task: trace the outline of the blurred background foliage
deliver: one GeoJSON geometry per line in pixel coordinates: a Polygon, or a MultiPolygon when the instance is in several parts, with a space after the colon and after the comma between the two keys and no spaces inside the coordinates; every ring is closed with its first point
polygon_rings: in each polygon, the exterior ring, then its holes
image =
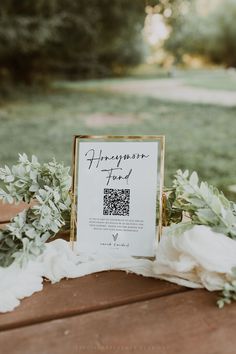
{"type": "Polygon", "coordinates": [[[44,82],[55,76],[62,76],[72,79],[95,77],[107,77],[113,75],[125,75],[129,68],[141,63],[150,52],[161,52],[161,46],[164,51],[160,64],[185,62],[186,55],[201,57],[204,61],[232,67],[236,67],[236,0],[137,0],[133,1],[121,0],[21,0],[1,0],[0,7],[0,74],[1,82],[8,81],[29,83],[38,82],[44,82]],[[155,33],[150,34],[154,27],[150,22],[156,22],[156,30],[159,25],[159,40],[155,40],[155,33]]]}
{"type": "Polygon", "coordinates": [[[179,16],[172,18],[172,29],[170,37],[167,40],[164,47],[173,54],[180,62],[186,54],[201,56],[207,62],[218,64],[222,64],[227,67],[236,67],[236,0],[215,0],[213,1],[209,0],[208,2],[200,1],[185,2],[185,6],[179,16]]]}
{"type": "Polygon", "coordinates": [[[144,5],[143,0],[128,1],[124,0],[50,0],[20,0],[1,0],[0,7],[0,59],[1,73],[11,80],[24,82],[28,84],[44,79],[51,75],[63,75],[69,78],[79,78],[99,76],[107,76],[117,72],[122,72],[128,67],[139,63],[142,59],[142,31],[144,16],[144,5]]]}

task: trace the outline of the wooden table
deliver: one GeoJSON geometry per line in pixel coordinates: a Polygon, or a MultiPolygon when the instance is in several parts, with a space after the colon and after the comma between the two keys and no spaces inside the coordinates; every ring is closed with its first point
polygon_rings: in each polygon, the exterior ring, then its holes
{"type": "MultiPolygon", "coordinates": [[[[55,284],[45,283],[43,291],[36,293],[29,298],[24,299],[19,307],[13,312],[0,315],[0,353],[13,354],[50,354],[59,353],[63,354],[84,353],[119,353],[192,354],[236,354],[236,305],[232,305],[220,310],[215,305],[217,294],[201,290],[191,290],[166,282],[118,271],[109,271],[86,276],[81,278],[65,280],[55,284]]],[[[9,209],[0,205],[0,220],[7,220],[11,214],[17,212],[18,208],[9,209]]]]}

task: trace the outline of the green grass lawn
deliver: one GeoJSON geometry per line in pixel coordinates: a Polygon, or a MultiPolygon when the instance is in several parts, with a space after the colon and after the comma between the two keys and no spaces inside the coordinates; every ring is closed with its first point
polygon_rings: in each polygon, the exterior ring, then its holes
{"type": "Polygon", "coordinates": [[[181,79],[185,85],[201,88],[211,89],[215,90],[219,90],[236,91],[236,69],[226,69],[217,67],[213,68],[205,68],[198,69],[186,68],[174,67],[169,69],[165,69],[161,68],[156,64],[142,64],[134,68],[129,71],[129,79],[167,79],[171,77],[181,79]]]}
{"type": "Polygon", "coordinates": [[[139,66],[130,70],[129,75],[129,79],[167,79],[171,77],[181,79],[185,85],[196,87],[217,90],[236,91],[236,69],[226,69],[217,67],[217,68],[196,69],[175,67],[171,69],[165,69],[161,68],[155,64],[147,65],[148,64],[143,64],[139,66]]]}
{"type": "Polygon", "coordinates": [[[212,90],[217,90],[236,91],[236,70],[232,69],[228,70],[222,69],[180,69],[172,70],[173,76],[168,76],[168,71],[163,69],[161,70],[154,66],[150,65],[146,65],[145,69],[142,75],[137,70],[126,78],[117,78],[101,79],[67,82],[64,81],[60,82],[55,82],[53,86],[57,88],[61,87],[69,89],[84,89],[94,91],[101,89],[106,89],[111,83],[114,87],[115,84],[134,82],[137,80],[155,80],[159,79],[163,80],[175,79],[180,80],[184,85],[212,90]]]}
{"type": "Polygon", "coordinates": [[[183,79],[184,83],[188,85],[196,87],[209,89],[218,90],[236,91],[236,70],[212,69],[214,70],[191,70],[179,71],[176,76],[183,79]]]}
{"type": "Polygon", "coordinates": [[[201,177],[216,185],[226,191],[229,185],[236,184],[235,163],[236,141],[235,137],[236,125],[236,108],[227,108],[203,105],[163,102],[153,98],[132,96],[105,92],[91,86],[89,90],[64,88],[53,88],[44,93],[40,92],[22,93],[7,103],[0,105],[0,152],[0,165],[16,163],[18,151],[37,155],[43,162],[54,156],[59,160],[63,160],[67,164],[71,164],[72,135],[79,134],[165,134],[167,139],[166,150],[166,185],[169,184],[176,169],[188,169],[198,171],[201,177]],[[86,125],[86,119],[94,113],[132,116],[135,122],[113,125],[109,123],[105,126],[95,127],[86,125]]]}

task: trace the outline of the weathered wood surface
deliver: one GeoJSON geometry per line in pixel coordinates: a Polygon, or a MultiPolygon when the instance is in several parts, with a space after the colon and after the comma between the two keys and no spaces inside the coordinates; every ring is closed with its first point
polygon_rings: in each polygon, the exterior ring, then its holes
{"type": "Polygon", "coordinates": [[[87,312],[95,311],[111,307],[143,300],[166,295],[182,291],[188,290],[181,287],[167,282],[126,273],[121,271],[108,271],[94,274],[79,278],[64,280],[55,284],[45,283],[43,290],[23,300],[20,306],[10,313],[0,314],[0,330],[17,327],[39,322],[51,320],[57,318],[62,318],[87,312]]]}
{"type": "Polygon", "coordinates": [[[24,209],[29,207],[29,204],[25,203],[13,204],[3,204],[2,200],[1,202],[0,200],[0,224],[4,224],[8,222],[11,218],[24,209]]]}
{"type": "Polygon", "coordinates": [[[6,331],[0,332],[0,343],[5,353],[19,354],[32,353],[37,354],[48,353],[52,354],[77,353],[134,353],[138,354],[147,353],[170,354],[174,353],[189,354],[235,354],[235,346],[236,306],[225,308],[222,312],[215,307],[216,296],[201,290],[192,291],[135,303],[89,313],[46,322],[6,331]]]}
{"type": "MultiPolygon", "coordinates": [[[[170,354],[178,353],[183,354],[236,354],[236,338],[234,333],[236,325],[236,303],[220,311],[215,305],[217,294],[199,290],[191,290],[166,282],[118,271],[111,271],[94,274],[75,279],[64,280],[56,284],[45,283],[43,291],[36,293],[29,298],[24,299],[19,307],[13,312],[0,315],[0,352],[10,354],[43,354],[86,353],[90,354],[105,353],[147,353],[170,354]]],[[[22,209],[22,205],[8,207],[0,205],[0,221],[5,221],[11,218],[17,212],[22,209]]]]}

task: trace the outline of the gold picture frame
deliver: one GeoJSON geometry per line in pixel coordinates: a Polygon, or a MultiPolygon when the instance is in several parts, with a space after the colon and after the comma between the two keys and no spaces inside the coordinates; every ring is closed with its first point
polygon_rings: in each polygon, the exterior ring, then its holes
{"type": "Polygon", "coordinates": [[[79,153],[79,146],[80,142],[158,142],[160,147],[158,156],[159,176],[159,182],[157,190],[157,197],[159,205],[158,212],[156,215],[156,221],[158,218],[158,225],[156,222],[156,238],[158,242],[161,236],[162,230],[163,208],[163,201],[164,173],[165,151],[165,135],[124,135],[120,136],[112,135],[75,135],[73,141],[72,166],[72,185],[71,196],[72,202],[71,213],[70,234],[70,238],[71,246],[73,249],[77,233],[77,227],[79,220],[77,213],[78,195],[78,173],[79,163],[78,159],[79,153]]]}

